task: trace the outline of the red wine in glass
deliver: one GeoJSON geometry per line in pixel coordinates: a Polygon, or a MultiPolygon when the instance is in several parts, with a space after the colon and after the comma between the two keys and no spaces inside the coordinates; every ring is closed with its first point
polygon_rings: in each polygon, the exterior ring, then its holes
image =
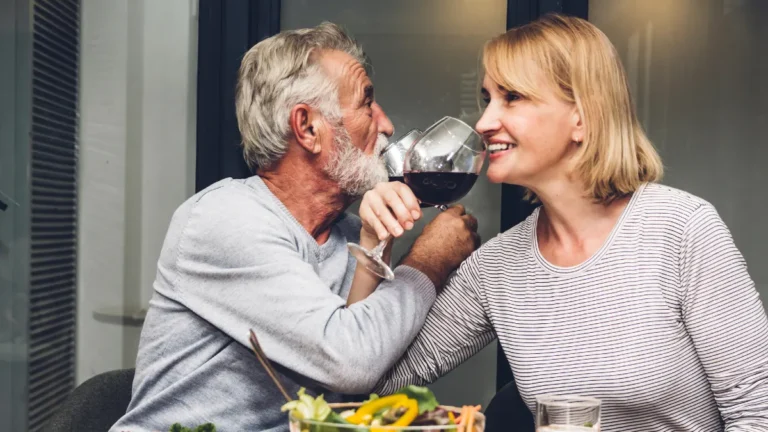
{"type": "Polygon", "coordinates": [[[471,190],[479,175],[475,173],[457,172],[406,172],[404,175],[405,182],[411,189],[416,197],[424,204],[435,206],[444,206],[457,201],[464,197],[471,190]]]}
{"type": "MultiPolygon", "coordinates": [[[[388,181],[392,182],[396,181],[407,184],[407,182],[404,176],[390,176],[388,181]]],[[[422,208],[427,208],[435,206],[433,204],[422,201],[420,204],[421,209],[422,208]]],[[[420,200],[420,198],[414,191],[414,195],[416,195],[420,200]]]]}
{"type": "MultiPolygon", "coordinates": [[[[400,181],[406,183],[421,202],[422,207],[435,206],[441,210],[445,210],[447,205],[459,200],[467,194],[474,184],[482,167],[485,156],[485,144],[483,138],[470,126],[458,119],[451,117],[443,117],[424,132],[412,131],[397,143],[408,141],[408,136],[414,139],[404,155],[395,150],[404,148],[397,145],[393,146],[393,151],[385,151],[383,156],[387,164],[390,181],[400,181]]],[[[376,275],[391,280],[394,276],[394,272],[382,258],[388,240],[383,240],[371,251],[353,243],[348,243],[349,250],[359,263],[376,275]]]]}

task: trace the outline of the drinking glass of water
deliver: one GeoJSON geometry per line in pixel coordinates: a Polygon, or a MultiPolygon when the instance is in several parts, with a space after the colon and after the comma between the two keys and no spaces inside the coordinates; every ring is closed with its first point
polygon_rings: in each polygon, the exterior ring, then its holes
{"type": "Polygon", "coordinates": [[[601,400],[589,397],[574,396],[543,395],[536,398],[536,432],[600,432],[601,400]]]}

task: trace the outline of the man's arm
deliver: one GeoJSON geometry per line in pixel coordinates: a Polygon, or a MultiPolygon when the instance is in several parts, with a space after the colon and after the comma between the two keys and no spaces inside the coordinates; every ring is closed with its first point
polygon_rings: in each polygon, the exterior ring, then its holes
{"type": "Polygon", "coordinates": [[[411,384],[426,385],[446,374],[479,351],[496,338],[495,332],[486,314],[480,298],[481,285],[479,276],[480,270],[479,266],[481,249],[473,254],[461,266],[459,270],[439,295],[418,335],[405,354],[377,385],[374,391],[383,394],[390,394],[403,386],[411,384]]]}
{"type": "Polygon", "coordinates": [[[344,299],[332,293],[325,282],[320,279],[312,265],[304,260],[279,218],[258,216],[259,207],[243,207],[243,197],[232,192],[223,191],[215,196],[206,195],[195,205],[175,216],[159,265],[158,276],[163,282],[156,285],[162,294],[173,298],[241,344],[248,346],[248,330],[253,327],[266,354],[271,360],[332,390],[350,393],[365,391],[399,358],[418,331],[435,297],[435,287],[424,274],[409,267],[397,268],[395,281],[382,283],[377,291],[365,300],[347,308],[344,299]]]}

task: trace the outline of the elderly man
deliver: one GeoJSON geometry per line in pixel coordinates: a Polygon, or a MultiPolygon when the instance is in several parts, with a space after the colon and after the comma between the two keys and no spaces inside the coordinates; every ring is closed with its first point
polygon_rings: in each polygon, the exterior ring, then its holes
{"type": "MultiPolygon", "coordinates": [[[[283,32],[254,46],[244,55],[239,76],[236,109],[246,159],[259,175],[243,180],[224,179],[191,198],[179,208],[172,219],[159,261],[154,294],[142,333],[131,402],[125,416],[113,427],[112,431],[167,430],[175,421],[191,427],[211,421],[222,431],[288,431],[285,415],[278,410],[284,400],[249,349],[248,332],[252,328],[292,395],[302,385],[335,401],[334,392],[355,393],[367,392],[403,353],[421,327],[439,289],[451,271],[477,247],[475,220],[458,209],[445,212],[429,224],[395,272],[396,280],[379,283],[351,258],[345,243],[356,242],[371,248],[379,241],[375,233],[362,228],[359,219],[344,212],[350,204],[387,177],[378,154],[393,126],[374,98],[373,86],[367,74],[361,47],[333,23],[314,28],[283,32]],[[373,294],[347,307],[346,300],[351,288],[380,284],[373,294]]],[[[392,209],[407,228],[420,216],[418,204],[404,185],[401,193],[410,200],[407,208],[392,209]]]]}

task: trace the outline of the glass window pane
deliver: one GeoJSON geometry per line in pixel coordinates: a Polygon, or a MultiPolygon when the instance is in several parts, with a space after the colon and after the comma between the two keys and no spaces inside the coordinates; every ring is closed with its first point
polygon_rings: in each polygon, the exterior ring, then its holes
{"type": "Polygon", "coordinates": [[[660,151],[666,168],[665,183],[685,190],[706,199],[714,205],[731,231],[735,241],[748,263],[750,273],[763,297],[768,296],[768,229],[764,221],[768,206],[768,194],[765,189],[768,184],[768,130],[765,126],[768,121],[768,58],[765,54],[768,43],[768,1],[754,0],[590,0],[589,16],[591,21],[604,31],[616,47],[626,67],[639,115],[651,139],[660,151]]]}

